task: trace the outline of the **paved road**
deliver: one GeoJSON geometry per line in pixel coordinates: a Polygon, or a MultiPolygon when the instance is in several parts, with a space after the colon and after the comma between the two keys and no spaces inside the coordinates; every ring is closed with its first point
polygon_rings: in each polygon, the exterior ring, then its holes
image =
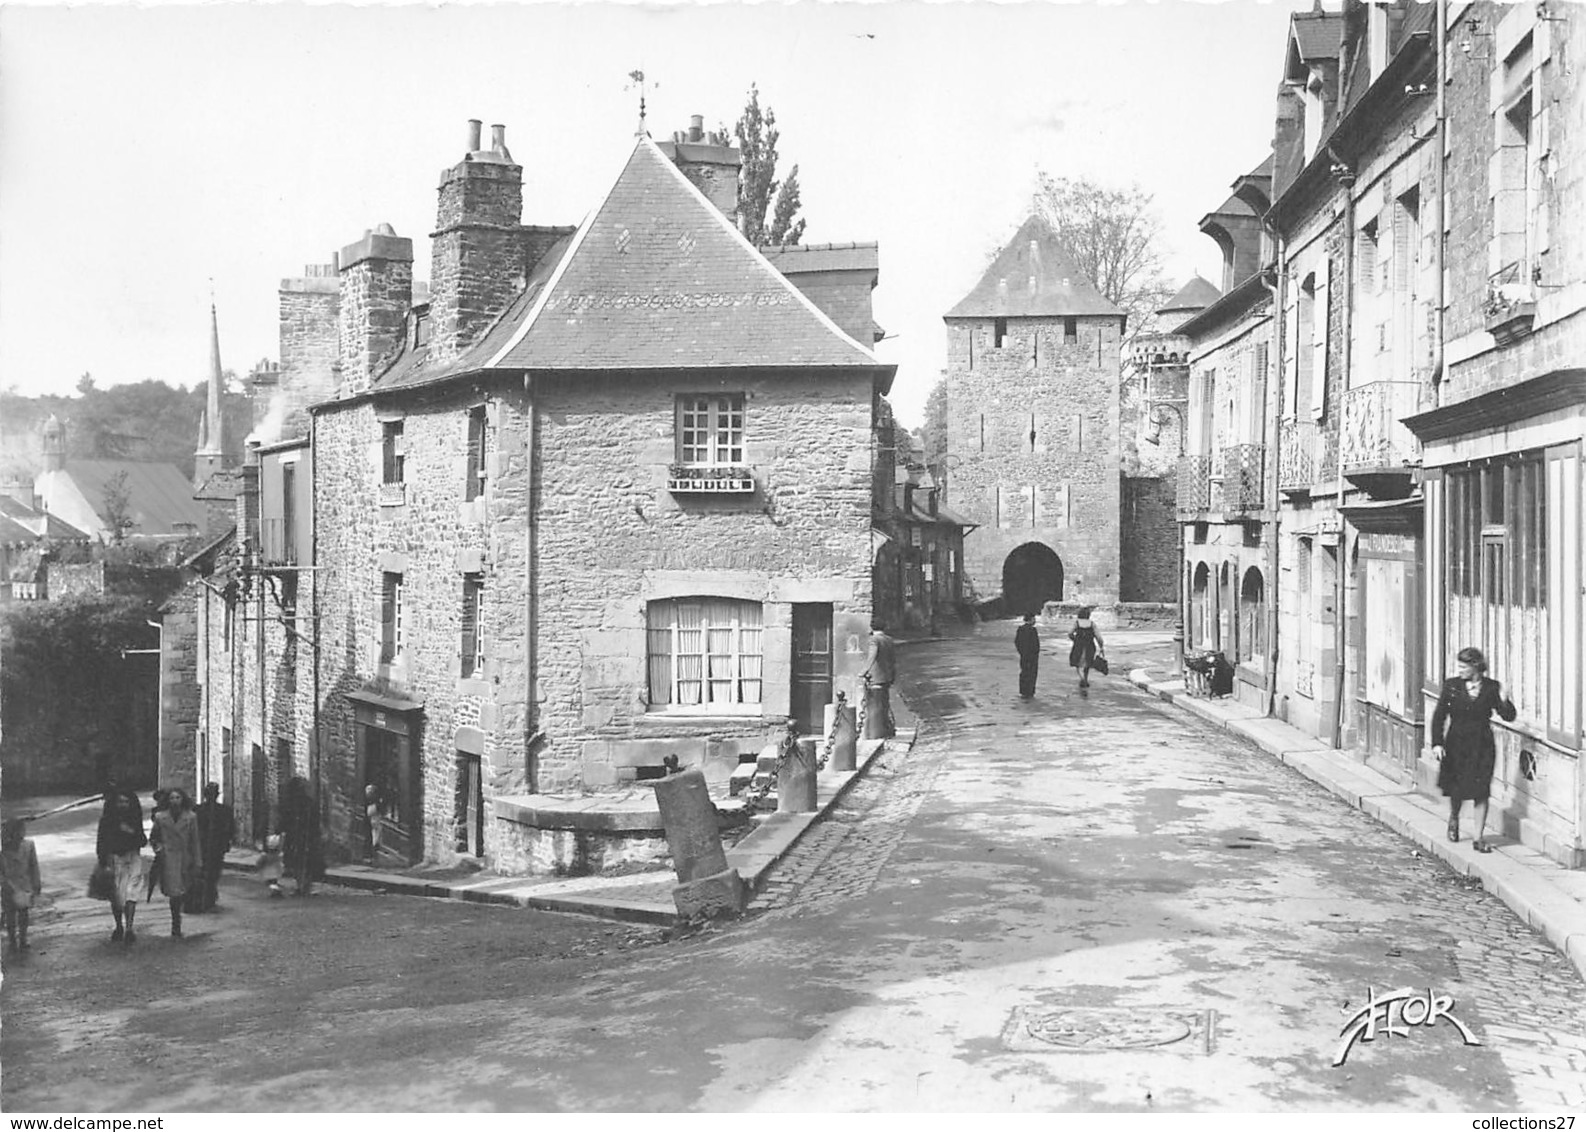
{"type": "MultiPolygon", "coordinates": [[[[60,938],[6,973],[4,1107],[142,1109],[978,1110],[1553,1110],[1586,1106],[1586,988],[1570,966],[1498,903],[1285,767],[1111,678],[1081,698],[1054,647],[1035,701],[1018,701],[1010,625],[992,625],[963,640],[908,646],[902,684],[921,715],[923,737],[909,755],[889,755],[785,864],[747,922],[680,940],[549,915],[346,893],[273,903],[243,882],[230,882],[228,910],[186,943],[146,937],[131,954],[102,940],[106,923],[74,908],[52,928],[60,938]],[[1484,1044],[1468,1047],[1448,1021],[1357,1047],[1334,1069],[1340,1031],[1367,991],[1404,985],[1453,996],[1453,1013],[1484,1044]]],[[[1117,637],[1108,650],[1120,666],[1166,655],[1163,640],[1117,637]]]]}

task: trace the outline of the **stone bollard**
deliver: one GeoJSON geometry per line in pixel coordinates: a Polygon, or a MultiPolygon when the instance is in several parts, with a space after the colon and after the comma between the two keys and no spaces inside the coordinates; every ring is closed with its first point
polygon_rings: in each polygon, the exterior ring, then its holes
{"type": "Polygon", "coordinates": [[[678,879],[672,895],[680,917],[687,919],[703,916],[713,918],[741,915],[745,905],[744,885],[737,871],[729,868],[720,837],[716,809],[709,796],[703,772],[695,767],[652,781],[678,879]]]}
{"type": "Polygon", "coordinates": [[[778,813],[797,813],[812,812],[817,809],[816,739],[797,739],[790,731],[789,736],[783,742],[777,780],[778,813]]]}
{"type": "Polygon", "coordinates": [[[865,689],[866,701],[864,739],[882,739],[894,737],[895,732],[891,724],[890,701],[890,685],[866,684],[865,689]]]}
{"type": "Polygon", "coordinates": [[[856,769],[857,728],[853,708],[847,704],[845,693],[839,692],[834,706],[835,728],[828,733],[832,735],[832,745],[827,764],[829,769],[839,772],[852,771],[856,769]]]}

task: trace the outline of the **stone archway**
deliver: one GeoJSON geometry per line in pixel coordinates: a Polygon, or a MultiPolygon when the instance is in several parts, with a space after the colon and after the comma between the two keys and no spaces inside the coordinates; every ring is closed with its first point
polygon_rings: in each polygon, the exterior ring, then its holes
{"type": "Polygon", "coordinates": [[[1056,553],[1042,543],[1030,542],[1015,548],[1005,559],[1002,578],[1002,600],[1005,615],[1039,613],[1046,602],[1063,600],[1064,571],[1062,561],[1056,553]]]}

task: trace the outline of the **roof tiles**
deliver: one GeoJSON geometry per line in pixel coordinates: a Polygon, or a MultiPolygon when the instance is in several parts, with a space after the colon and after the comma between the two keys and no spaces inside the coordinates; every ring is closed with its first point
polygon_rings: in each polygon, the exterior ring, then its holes
{"type": "Polygon", "coordinates": [[[943,318],[1099,315],[1121,316],[1123,312],[1103,296],[1077,269],[1049,226],[1037,216],[1031,216],[998,255],[974,289],[943,318]]]}

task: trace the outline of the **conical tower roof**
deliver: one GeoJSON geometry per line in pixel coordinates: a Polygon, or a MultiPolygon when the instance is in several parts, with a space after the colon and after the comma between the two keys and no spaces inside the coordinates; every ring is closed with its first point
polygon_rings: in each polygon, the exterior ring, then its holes
{"type": "Polygon", "coordinates": [[[1124,312],[1105,297],[1079,272],[1051,229],[1038,215],[1032,215],[1002,250],[972,291],[943,317],[948,319],[962,318],[1101,315],[1122,316],[1124,312]]]}
{"type": "Polygon", "coordinates": [[[1206,308],[1222,297],[1217,287],[1196,273],[1156,312],[1162,315],[1198,311],[1206,308]]]}

